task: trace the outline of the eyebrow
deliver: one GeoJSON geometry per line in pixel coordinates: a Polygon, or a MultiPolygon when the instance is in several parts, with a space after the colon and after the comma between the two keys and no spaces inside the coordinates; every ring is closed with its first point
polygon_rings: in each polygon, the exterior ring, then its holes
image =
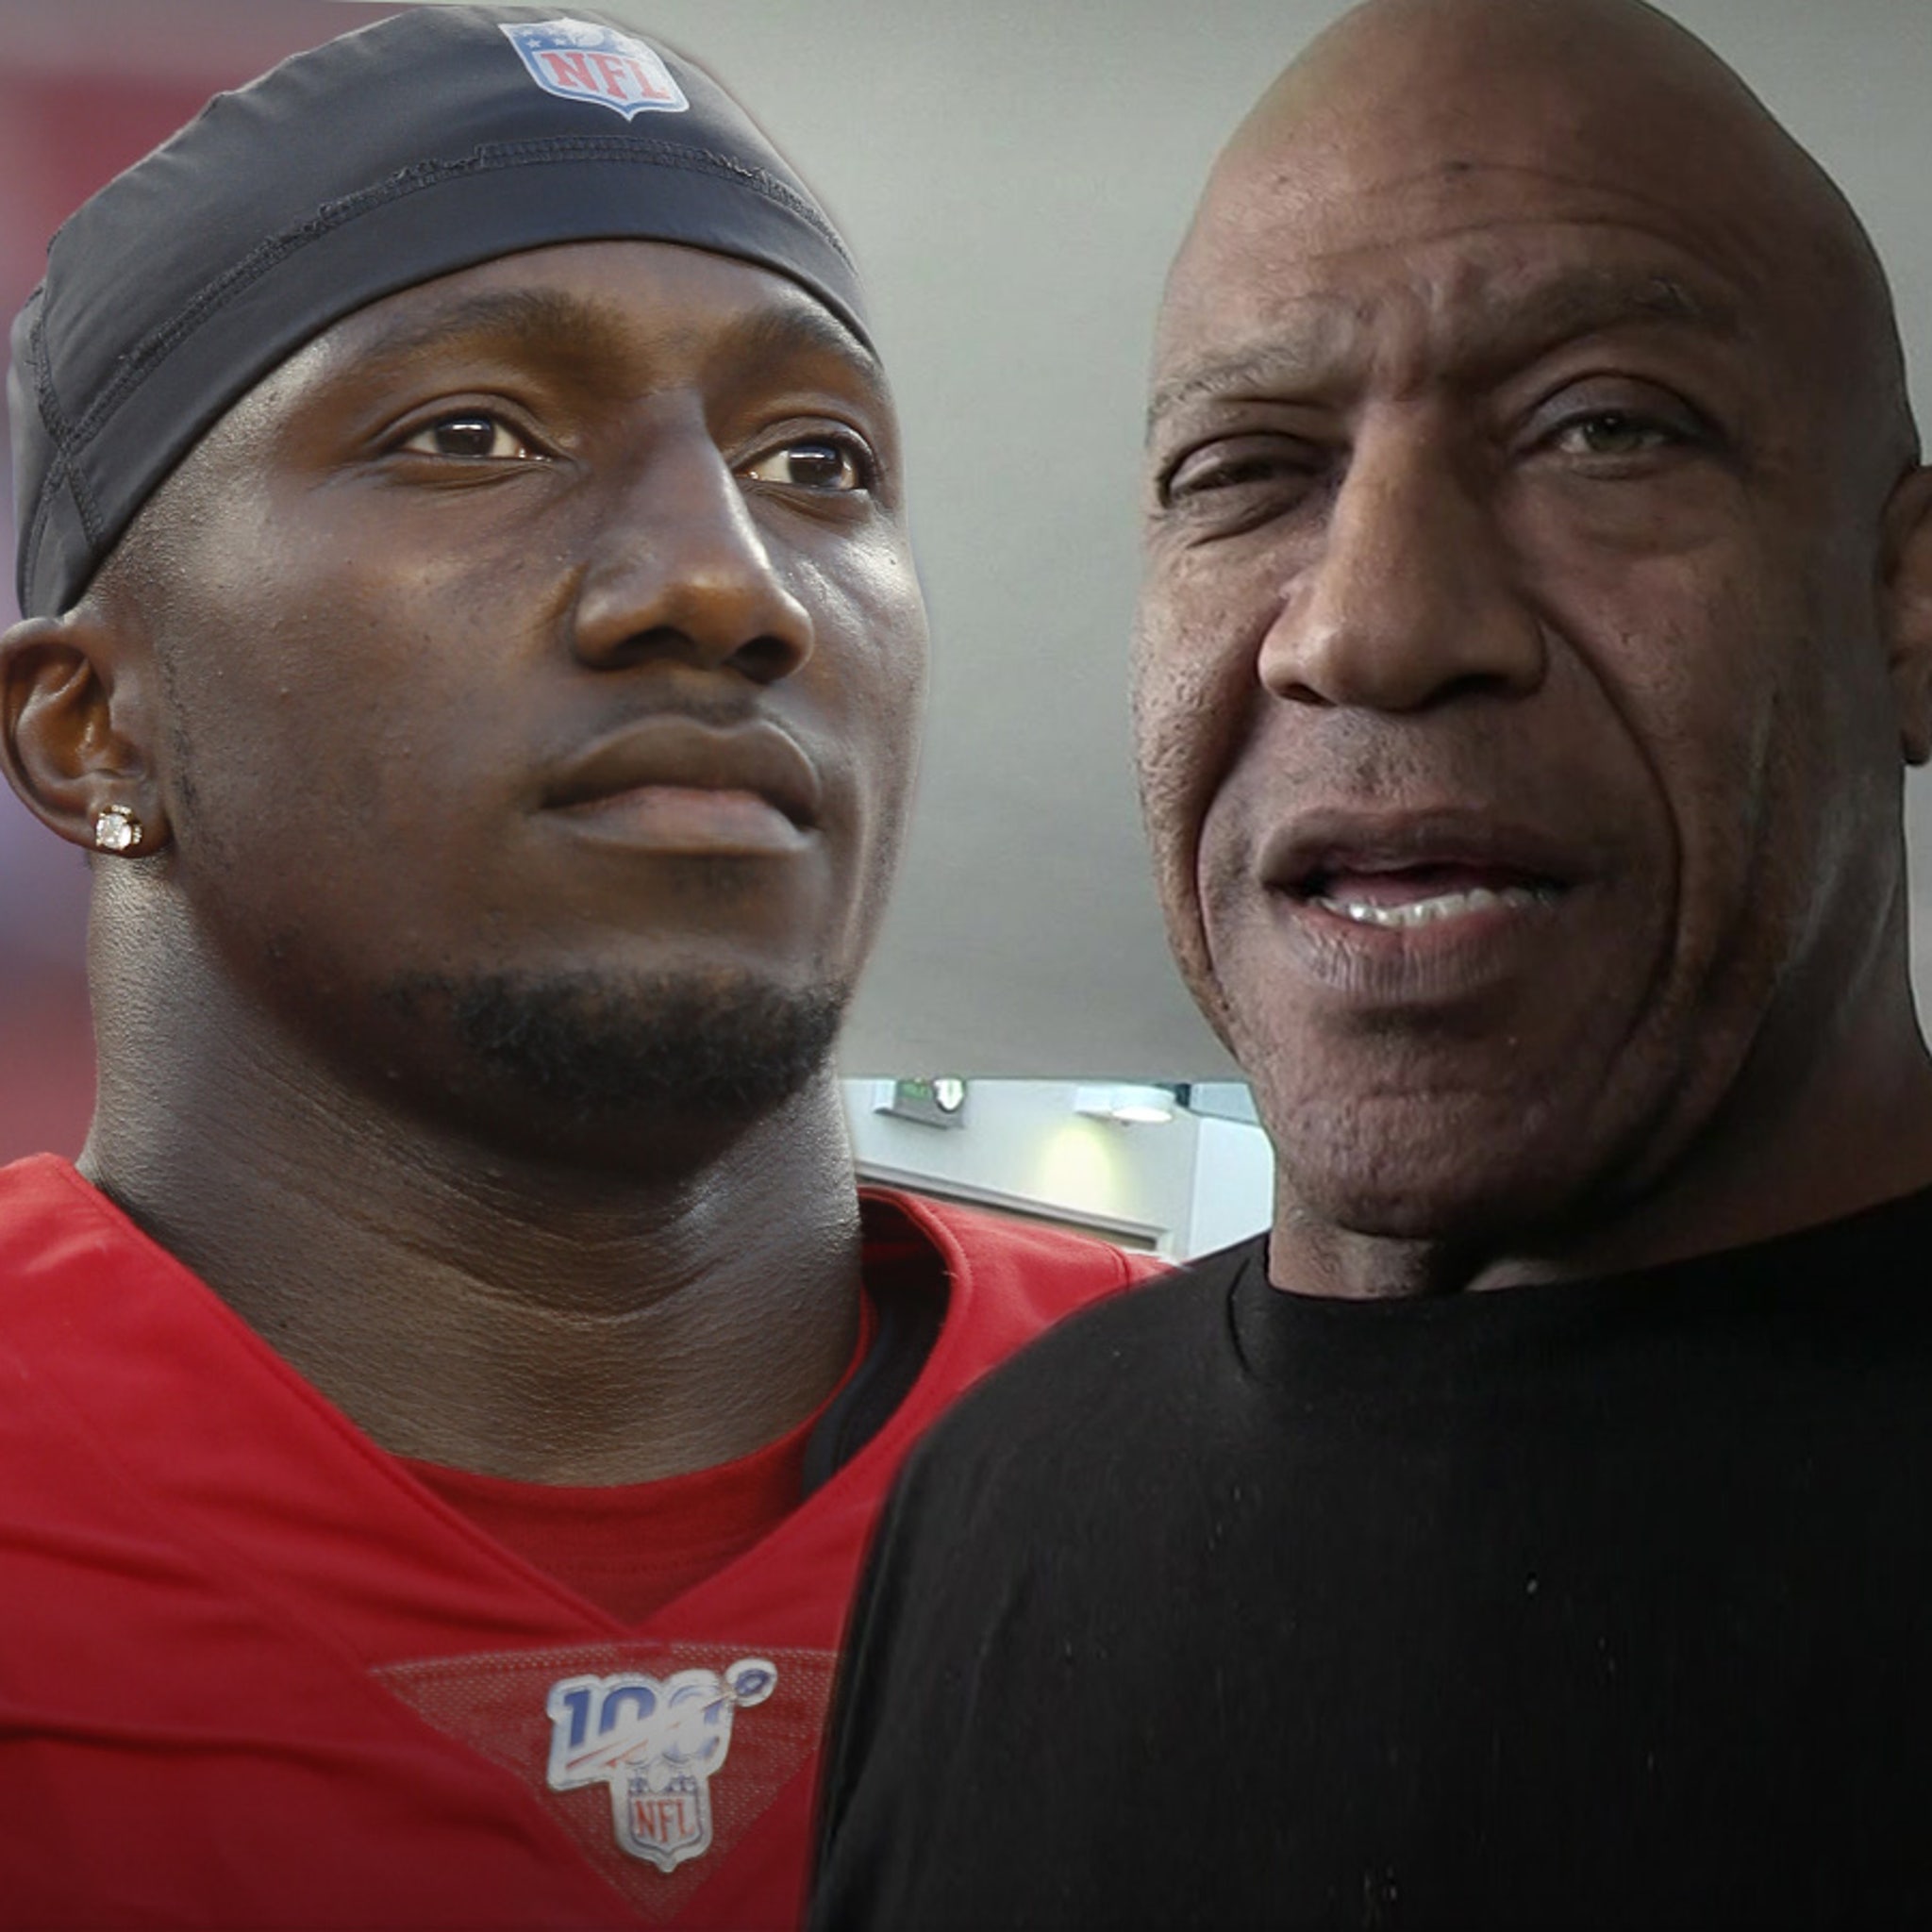
{"type": "Polygon", "coordinates": [[[877,358],[847,325],[815,302],[808,306],[761,312],[746,318],[725,332],[735,347],[751,359],[799,353],[827,353],[857,365],[870,381],[882,385],[885,374],[877,358]]]}
{"type": "MultiPolygon", "coordinates": [[[[1548,279],[1518,298],[1496,304],[1500,318],[1473,351],[1456,359],[1486,368],[1515,366],[1570,341],[1629,327],[1661,325],[1695,330],[1722,339],[1742,336],[1741,319],[1732,303],[1698,291],[1673,274],[1633,275],[1621,270],[1577,269],[1548,279]]],[[[1146,420],[1150,432],[1168,412],[1194,400],[1315,381],[1342,358],[1337,346],[1322,339],[1345,335],[1353,308],[1313,298],[1322,314],[1304,340],[1278,341],[1188,364],[1154,389],[1146,420]]]]}
{"type": "MultiPolygon", "coordinates": [[[[399,318],[380,330],[358,359],[364,364],[406,361],[416,354],[467,341],[497,343],[508,348],[548,352],[564,342],[575,357],[618,350],[625,334],[624,310],[611,304],[589,301],[555,289],[513,289],[474,292],[421,317],[399,318]]],[[[718,343],[751,363],[802,353],[830,354],[852,365],[872,384],[883,385],[883,371],[876,357],[848,325],[816,302],[758,311],[719,325],[718,343]]]]}

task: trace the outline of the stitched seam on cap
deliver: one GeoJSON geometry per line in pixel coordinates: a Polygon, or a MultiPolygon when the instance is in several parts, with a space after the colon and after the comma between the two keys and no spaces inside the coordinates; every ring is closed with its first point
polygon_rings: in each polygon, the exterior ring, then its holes
{"type": "MultiPolygon", "coordinates": [[[[48,422],[43,394],[45,384],[40,341],[41,314],[37,314],[26,339],[26,358],[32,377],[36,410],[52,444],[51,456],[36,494],[25,532],[17,549],[16,578],[24,608],[35,601],[31,594],[40,549],[59,474],[65,463],[65,454],[58,432],[48,422]]],[[[44,311],[44,288],[34,291],[44,311]]]]}
{"type": "Polygon", "coordinates": [[[45,294],[29,334],[29,359],[33,374],[36,401],[43,427],[47,430],[62,471],[66,474],[84,534],[92,547],[98,540],[100,520],[75,459],[75,451],[85,437],[77,425],[70,425],[54,383],[52,366],[45,341],[45,294]]]}
{"type": "Polygon", "coordinates": [[[732,178],[800,217],[850,266],[850,257],[818,210],[769,173],[713,151],[671,142],[579,139],[491,144],[458,161],[417,163],[363,191],[323,205],[311,218],[258,244],[123,359],[119,372],[72,427],[75,442],[85,443],[132,388],[212,313],[301,248],[370,212],[458,176],[485,173],[508,166],[541,165],[573,160],[621,161],[670,167],[732,178]]]}
{"type": "Polygon", "coordinates": [[[26,537],[22,546],[16,575],[25,613],[38,599],[34,592],[40,552],[58,480],[65,467],[64,458],[57,449],[50,464],[35,504],[26,537]]]}
{"type": "Polygon", "coordinates": [[[71,445],[72,435],[56,391],[44,341],[45,285],[35,291],[40,305],[28,335],[26,359],[32,375],[36,408],[51,444],[49,460],[35,499],[32,513],[17,564],[16,579],[25,608],[40,602],[37,588],[41,555],[59,493],[64,490],[72,498],[90,553],[99,548],[99,520],[71,445]]]}
{"type": "MultiPolygon", "coordinates": [[[[41,553],[58,498],[63,491],[74,498],[78,512],[81,508],[78,493],[74,487],[74,468],[63,451],[56,448],[37,500],[27,538],[22,548],[22,561],[16,573],[21,589],[32,593],[39,573],[41,553]]],[[[24,607],[39,600],[30,593],[24,601],[24,607]]],[[[95,547],[93,539],[89,539],[90,551],[95,547]]]]}

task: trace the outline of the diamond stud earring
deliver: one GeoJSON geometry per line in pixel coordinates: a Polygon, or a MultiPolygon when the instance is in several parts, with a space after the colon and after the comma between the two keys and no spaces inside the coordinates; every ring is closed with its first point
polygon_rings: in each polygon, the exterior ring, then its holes
{"type": "Polygon", "coordinates": [[[97,849],[115,854],[126,854],[138,848],[143,835],[143,829],[139,820],[130,808],[122,805],[112,805],[102,810],[94,821],[94,841],[97,849]]]}

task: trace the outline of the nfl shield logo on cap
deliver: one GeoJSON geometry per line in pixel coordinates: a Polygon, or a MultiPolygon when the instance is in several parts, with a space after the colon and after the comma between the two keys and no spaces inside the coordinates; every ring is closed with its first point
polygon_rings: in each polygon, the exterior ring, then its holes
{"type": "Polygon", "coordinates": [[[610,26],[563,18],[534,24],[499,24],[536,83],[557,97],[591,102],[615,110],[627,119],[645,111],[683,112],[690,106],[679,85],[658,55],[643,42],[610,26]]]}

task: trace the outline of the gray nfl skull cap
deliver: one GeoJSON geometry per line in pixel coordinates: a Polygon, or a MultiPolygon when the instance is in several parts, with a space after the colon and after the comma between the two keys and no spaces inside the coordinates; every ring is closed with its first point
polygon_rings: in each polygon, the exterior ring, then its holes
{"type": "Polygon", "coordinates": [[[795,280],[871,346],[857,274],[849,253],[812,195],[742,110],[699,68],[595,11],[437,5],[416,7],[288,59],[247,88],[216,96],[193,122],[96,193],[54,236],[44,278],[14,325],[8,392],[14,444],[20,608],[30,616],[69,609],[146,500],[202,434],[262,376],[341,317],[404,288],[504,255],[570,241],[635,239],[682,243],[739,258],[795,280]]]}

